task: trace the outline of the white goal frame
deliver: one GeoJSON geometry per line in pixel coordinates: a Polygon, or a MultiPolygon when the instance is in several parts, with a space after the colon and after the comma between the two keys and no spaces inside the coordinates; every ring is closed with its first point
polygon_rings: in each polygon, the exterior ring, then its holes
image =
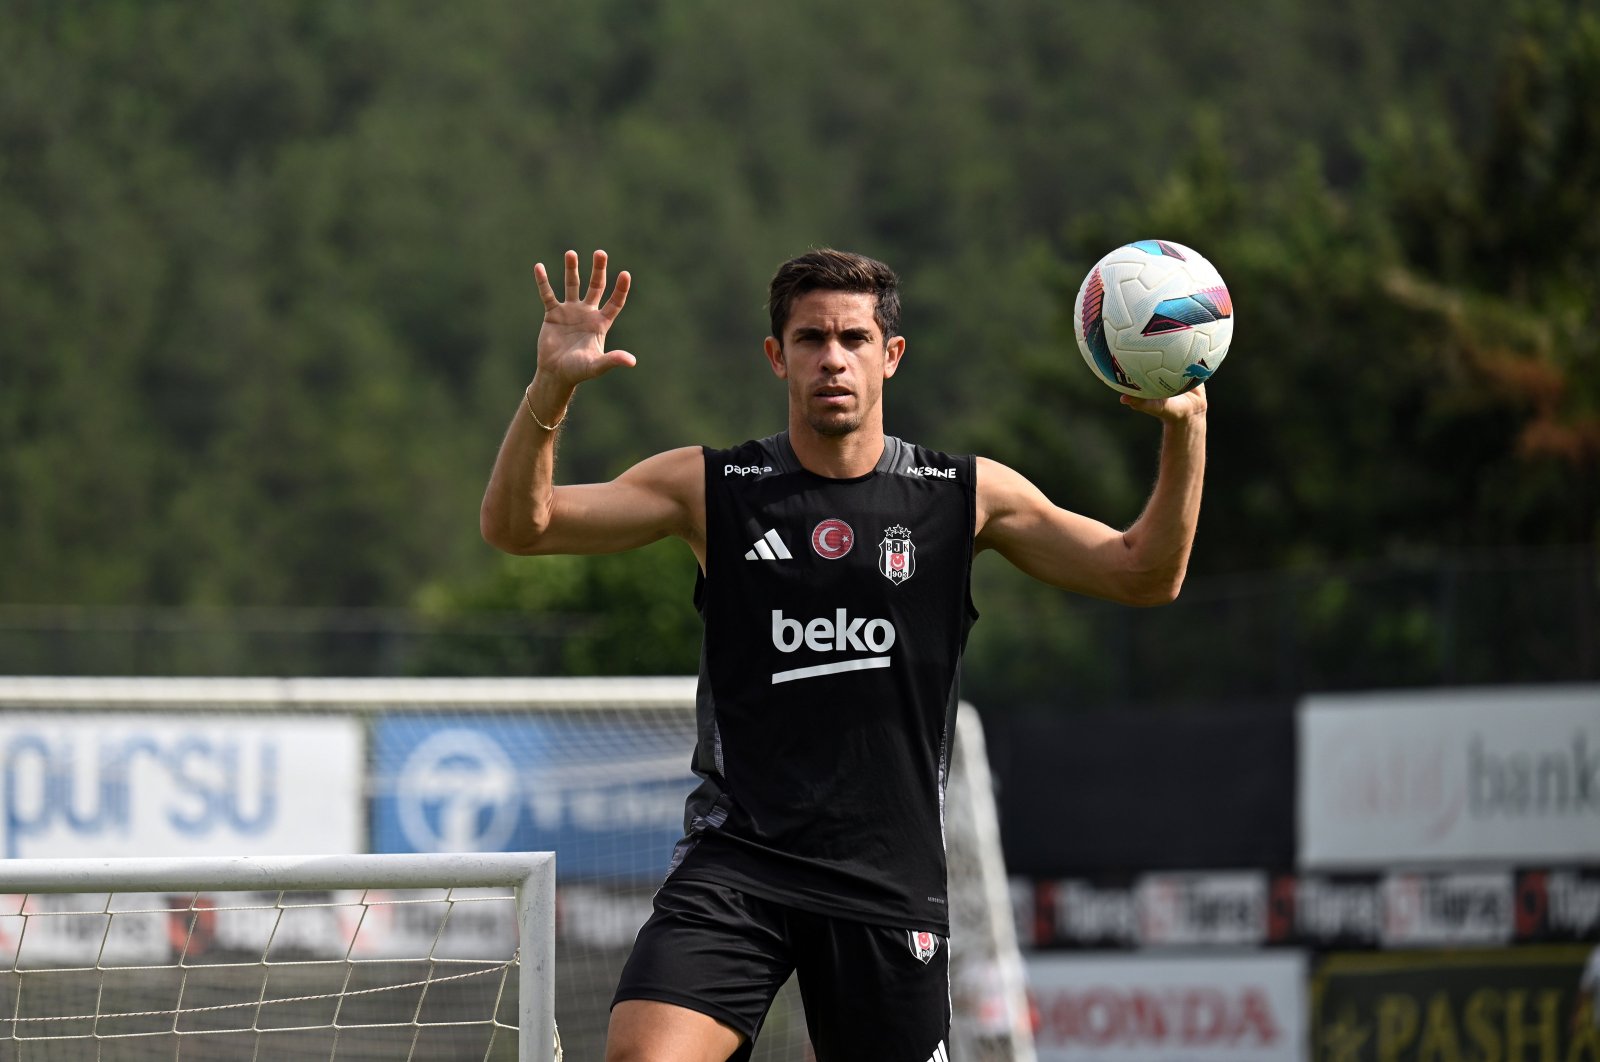
{"type": "Polygon", "coordinates": [[[521,1062],[546,1062],[559,1057],[554,1014],[556,899],[555,853],[519,853],[356,854],[314,856],[0,860],[0,894],[229,891],[276,892],[352,889],[444,889],[498,887],[514,889],[519,938],[514,964],[518,965],[518,1057],[521,1062]]]}

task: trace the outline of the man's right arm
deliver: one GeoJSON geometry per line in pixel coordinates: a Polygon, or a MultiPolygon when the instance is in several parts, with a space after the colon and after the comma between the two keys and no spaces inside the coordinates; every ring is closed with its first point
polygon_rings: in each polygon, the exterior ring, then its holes
{"type": "Polygon", "coordinates": [[[609,483],[558,487],[554,486],[555,440],[578,384],[636,362],[629,352],[605,349],[606,334],[625,303],[631,283],[628,273],[619,273],[613,295],[602,304],[606,283],[606,255],[596,250],[588,289],[581,289],[577,253],[568,250],[564,257],[565,301],[557,298],[541,262],[534,271],[545,314],[538,338],[538,367],[500,447],[480,509],[480,530],[487,543],[512,554],[601,553],[632,549],[671,535],[686,539],[704,564],[704,483],[701,450],[691,447],[662,453],[639,463],[609,483]]]}
{"type": "Polygon", "coordinates": [[[488,544],[516,555],[612,553],[639,547],[669,536],[683,538],[704,563],[704,483],[702,449],[686,447],[660,453],[637,464],[608,483],[553,486],[551,454],[525,463],[506,453],[519,429],[514,423],[497,461],[480,512],[480,530],[488,544]]]}

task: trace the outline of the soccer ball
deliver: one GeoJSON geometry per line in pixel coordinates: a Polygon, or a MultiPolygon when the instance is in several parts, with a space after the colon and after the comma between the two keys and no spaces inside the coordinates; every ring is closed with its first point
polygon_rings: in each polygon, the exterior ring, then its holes
{"type": "Polygon", "coordinates": [[[1207,380],[1223,361],[1233,335],[1232,301],[1217,269],[1196,251],[1175,242],[1154,239],[1131,242],[1108,253],[1090,270],[1079,289],[1074,308],[1074,328],[1079,349],[1091,370],[1112,389],[1137,397],[1164,398],[1187,391],[1207,380]]]}

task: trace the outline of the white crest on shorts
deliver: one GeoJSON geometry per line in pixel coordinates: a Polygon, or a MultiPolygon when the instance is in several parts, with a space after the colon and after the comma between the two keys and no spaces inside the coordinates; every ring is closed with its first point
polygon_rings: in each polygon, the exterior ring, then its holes
{"type": "Polygon", "coordinates": [[[918,960],[925,964],[929,963],[939,949],[939,938],[936,934],[926,931],[907,931],[908,941],[912,955],[918,960]]]}

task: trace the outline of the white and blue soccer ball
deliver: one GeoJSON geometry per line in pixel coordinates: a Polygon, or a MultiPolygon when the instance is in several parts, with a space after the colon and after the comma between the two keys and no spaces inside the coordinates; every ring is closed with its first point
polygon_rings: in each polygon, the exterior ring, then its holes
{"type": "Polygon", "coordinates": [[[1074,308],[1074,328],[1079,349],[1091,370],[1107,385],[1120,392],[1144,398],[1164,398],[1187,391],[1208,379],[1223,362],[1233,335],[1232,302],[1225,284],[1215,266],[1193,249],[1171,241],[1151,239],[1126,244],[1108,253],[1090,270],[1079,289],[1074,308]]]}

